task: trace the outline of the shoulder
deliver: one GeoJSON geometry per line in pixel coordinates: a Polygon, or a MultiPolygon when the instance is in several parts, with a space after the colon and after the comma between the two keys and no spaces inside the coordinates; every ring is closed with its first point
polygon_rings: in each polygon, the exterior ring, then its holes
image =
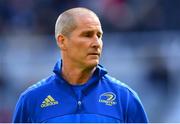
{"type": "Polygon", "coordinates": [[[55,82],[54,80],[54,76],[50,76],[50,77],[43,79],[40,81],[27,88],[24,92],[21,93],[17,103],[17,108],[28,109],[28,110],[34,107],[36,105],[34,104],[41,100],[43,95],[47,93],[49,91],[55,88],[53,88],[53,83],[55,82]],[[29,106],[31,107],[28,107],[29,106]]]}
{"type": "Polygon", "coordinates": [[[129,95],[138,99],[139,100],[138,94],[129,86],[125,83],[120,81],[120,80],[117,79],[111,76],[106,74],[103,78],[104,82],[109,86],[117,91],[117,92],[121,92],[121,95],[123,92],[124,95],[128,95],[129,97],[129,95]]]}
{"type": "Polygon", "coordinates": [[[54,77],[52,74],[52,76],[45,78],[30,86],[23,92],[21,93],[21,97],[24,97],[31,96],[31,99],[33,96],[37,96],[37,95],[42,93],[46,91],[44,90],[46,90],[52,87],[52,83],[54,82],[54,77]]]}
{"type": "Polygon", "coordinates": [[[42,101],[42,98],[41,98],[44,93],[46,93],[46,90],[48,90],[52,89],[52,84],[54,81],[54,76],[50,76],[50,77],[44,79],[27,88],[24,92],[21,93],[19,98],[16,104],[15,110],[13,118],[14,123],[15,122],[28,122],[32,121],[30,120],[33,115],[37,109],[33,109],[38,105],[41,105],[42,101]]]}
{"type": "Polygon", "coordinates": [[[133,90],[126,84],[115,78],[111,76],[106,74],[103,78],[104,82],[108,83],[110,85],[115,87],[119,89],[120,87],[120,89],[131,90],[129,91],[133,90]]]}

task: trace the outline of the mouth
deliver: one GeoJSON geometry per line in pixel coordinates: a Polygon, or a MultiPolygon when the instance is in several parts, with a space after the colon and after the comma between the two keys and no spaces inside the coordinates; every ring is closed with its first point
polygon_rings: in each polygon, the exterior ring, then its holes
{"type": "Polygon", "coordinates": [[[100,53],[93,52],[95,53],[88,53],[88,55],[93,55],[100,56],[100,53]]]}

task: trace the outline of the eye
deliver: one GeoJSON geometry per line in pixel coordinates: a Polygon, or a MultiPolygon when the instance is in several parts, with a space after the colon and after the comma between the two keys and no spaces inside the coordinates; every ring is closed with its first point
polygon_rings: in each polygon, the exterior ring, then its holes
{"type": "Polygon", "coordinates": [[[81,35],[83,37],[91,38],[94,37],[95,34],[98,38],[98,39],[102,38],[102,32],[97,32],[97,33],[94,31],[84,31],[86,32],[82,32],[81,35]]]}
{"type": "Polygon", "coordinates": [[[102,33],[98,32],[97,35],[98,38],[102,38],[102,33]]]}
{"type": "Polygon", "coordinates": [[[94,33],[93,31],[86,31],[88,32],[84,32],[83,35],[85,37],[89,38],[93,37],[94,33]]]}
{"type": "Polygon", "coordinates": [[[85,35],[83,36],[88,37],[92,37],[94,35],[90,32],[87,32],[83,34],[85,35]]]}

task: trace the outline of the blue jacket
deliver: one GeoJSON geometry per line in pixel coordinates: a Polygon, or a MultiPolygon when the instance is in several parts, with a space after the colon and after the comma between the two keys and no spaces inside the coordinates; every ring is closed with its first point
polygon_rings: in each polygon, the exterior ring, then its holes
{"type": "Polygon", "coordinates": [[[98,65],[93,75],[86,84],[77,86],[73,86],[68,83],[61,76],[61,63],[58,61],[54,68],[54,72],[55,74],[46,79],[44,79],[30,87],[24,92],[21,95],[17,103],[14,114],[13,119],[13,123],[28,123],[45,122],[50,123],[57,122],[70,122],[68,123],[77,122],[92,122],[96,123],[100,122],[123,123],[134,123],[139,122],[146,123],[147,119],[146,114],[140,101],[136,93],[126,85],[119,81],[114,78],[110,77],[105,69],[100,65],[98,65]]]}

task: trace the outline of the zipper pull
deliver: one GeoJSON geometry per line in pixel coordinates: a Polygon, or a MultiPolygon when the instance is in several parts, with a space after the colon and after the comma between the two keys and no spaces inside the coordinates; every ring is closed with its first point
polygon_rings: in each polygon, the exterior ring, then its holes
{"type": "Polygon", "coordinates": [[[81,101],[78,101],[78,106],[80,107],[82,103],[81,101]]]}
{"type": "Polygon", "coordinates": [[[81,108],[82,103],[79,99],[78,104],[78,110],[82,109],[81,108]]]}

